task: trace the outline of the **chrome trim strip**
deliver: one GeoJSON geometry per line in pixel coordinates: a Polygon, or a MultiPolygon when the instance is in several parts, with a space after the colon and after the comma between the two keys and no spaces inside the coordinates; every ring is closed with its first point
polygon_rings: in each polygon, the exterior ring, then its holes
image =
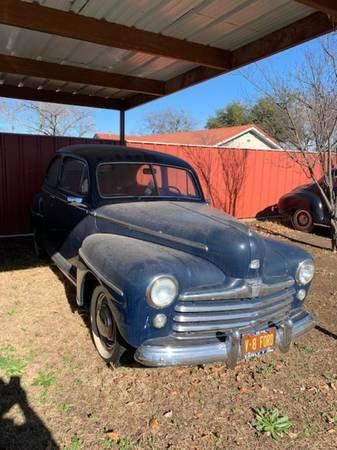
{"type": "Polygon", "coordinates": [[[173,331],[182,332],[214,331],[222,332],[235,329],[252,328],[258,325],[268,324],[269,321],[278,322],[286,318],[289,313],[290,307],[286,306],[288,307],[280,309],[276,311],[278,317],[275,317],[275,311],[264,315],[260,317],[244,320],[237,319],[235,322],[234,320],[226,322],[227,321],[211,322],[206,322],[190,323],[186,324],[182,323],[177,323],[173,325],[173,331]]]}
{"type": "Polygon", "coordinates": [[[96,276],[98,278],[105,284],[116,292],[119,296],[124,296],[124,292],[115,284],[110,281],[105,277],[101,274],[99,272],[88,260],[83,254],[83,252],[80,248],[79,253],[80,256],[84,262],[88,267],[96,276]]]}
{"type": "Polygon", "coordinates": [[[270,307],[260,308],[252,311],[236,312],[235,311],[229,312],[224,311],[217,314],[209,313],[188,313],[178,314],[174,316],[174,321],[184,323],[198,322],[223,321],[231,321],[241,319],[254,319],[257,317],[264,316],[267,311],[268,315],[270,313],[281,310],[286,306],[290,306],[292,302],[291,296],[287,301],[283,301],[281,305],[278,303],[271,305],[270,307]]]}
{"type": "Polygon", "coordinates": [[[280,282],[268,285],[257,280],[246,281],[242,286],[232,289],[227,289],[223,288],[211,291],[199,292],[186,292],[180,295],[179,299],[182,301],[196,301],[219,300],[261,297],[273,294],[273,293],[281,291],[294,285],[295,282],[293,278],[280,282]]]}
{"type": "Polygon", "coordinates": [[[95,211],[88,213],[97,218],[103,219],[108,221],[122,226],[134,231],[137,231],[143,233],[165,240],[183,244],[184,245],[206,251],[208,251],[208,247],[206,245],[202,244],[182,238],[176,237],[168,234],[161,231],[155,231],[148,228],[143,227],[120,220],[109,217],[103,214],[99,214],[95,211]]]}
{"type": "MultiPolygon", "coordinates": [[[[228,366],[232,367],[236,364],[237,360],[242,358],[241,343],[240,335],[236,331],[223,340],[217,338],[200,340],[178,340],[171,336],[149,340],[144,343],[136,350],[135,359],[141,364],[154,367],[161,366],[197,365],[221,361],[226,362],[228,366]]],[[[292,342],[313,328],[315,324],[315,318],[314,314],[302,310],[301,314],[297,313],[295,317],[290,317],[292,322],[290,327],[290,322],[284,322],[284,326],[277,327],[276,332],[276,347],[279,349],[284,341],[288,346],[288,342],[292,342]]]]}
{"type": "Polygon", "coordinates": [[[279,303],[279,301],[285,300],[295,294],[296,290],[295,289],[291,289],[274,298],[254,299],[240,302],[234,301],[225,301],[205,302],[201,302],[177,303],[175,307],[175,311],[179,313],[199,313],[216,312],[235,311],[248,310],[247,312],[258,310],[279,303]]]}

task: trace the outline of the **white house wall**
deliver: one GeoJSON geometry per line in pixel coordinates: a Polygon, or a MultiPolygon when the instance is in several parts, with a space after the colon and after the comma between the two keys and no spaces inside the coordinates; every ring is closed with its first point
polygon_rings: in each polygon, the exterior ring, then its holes
{"type": "Polygon", "coordinates": [[[264,141],[253,134],[249,132],[248,132],[229,141],[225,143],[220,145],[221,147],[232,148],[256,149],[265,150],[276,148],[271,146],[270,146],[264,141]]]}

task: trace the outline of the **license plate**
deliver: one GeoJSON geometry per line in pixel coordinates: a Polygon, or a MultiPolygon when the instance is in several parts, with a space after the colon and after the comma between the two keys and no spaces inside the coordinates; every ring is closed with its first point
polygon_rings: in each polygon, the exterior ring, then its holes
{"type": "Polygon", "coordinates": [[[245,358],[253,357],[261,354],[270,352],[274,350],[275,346],[276,333],[274,328],[270,328],[270,329],[242,335],[242,353],[245,358]]]}

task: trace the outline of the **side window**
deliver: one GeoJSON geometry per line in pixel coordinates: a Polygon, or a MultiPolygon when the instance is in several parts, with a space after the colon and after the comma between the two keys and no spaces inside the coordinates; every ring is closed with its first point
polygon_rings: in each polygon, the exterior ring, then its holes
{"type": "Polygon", "coordinates": [[[60,165],[60,157],[55,157],[52,161],[49,166],[45,180],[46,184],[52,187],[55,187],[57,183],[57,178],[60,165]]]}
{"type": "Polygon", "coordinates": [[[88,172],[87,167],[85,163],[79,160],[74,158],[66,157],[63,161],[62,170],[60,180],[59,187],[65,191],[82,196],[88,193],[88,172]]]}

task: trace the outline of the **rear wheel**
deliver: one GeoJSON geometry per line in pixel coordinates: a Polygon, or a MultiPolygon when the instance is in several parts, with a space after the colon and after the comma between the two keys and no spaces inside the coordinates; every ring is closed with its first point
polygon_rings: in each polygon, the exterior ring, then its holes
{"type": "Polygon", "coordinates": [[[127,352],[127,348],[123,343],[118,331],[105,290],[99,285],[94,290],[91,297],[90,314],[90,319],[92,335],[95,346],[101,357],[107,362],[115,366],[119,366],[127,352]]]}
{"type": "Polygon", "coordinates": [[[314,227],[314,223],[312,215],[310,211],[306,210],[298,209],[293,214],[291,220],[293,228],[300,231],[307,232],[312,232],[312,231],[314,227]]]}

